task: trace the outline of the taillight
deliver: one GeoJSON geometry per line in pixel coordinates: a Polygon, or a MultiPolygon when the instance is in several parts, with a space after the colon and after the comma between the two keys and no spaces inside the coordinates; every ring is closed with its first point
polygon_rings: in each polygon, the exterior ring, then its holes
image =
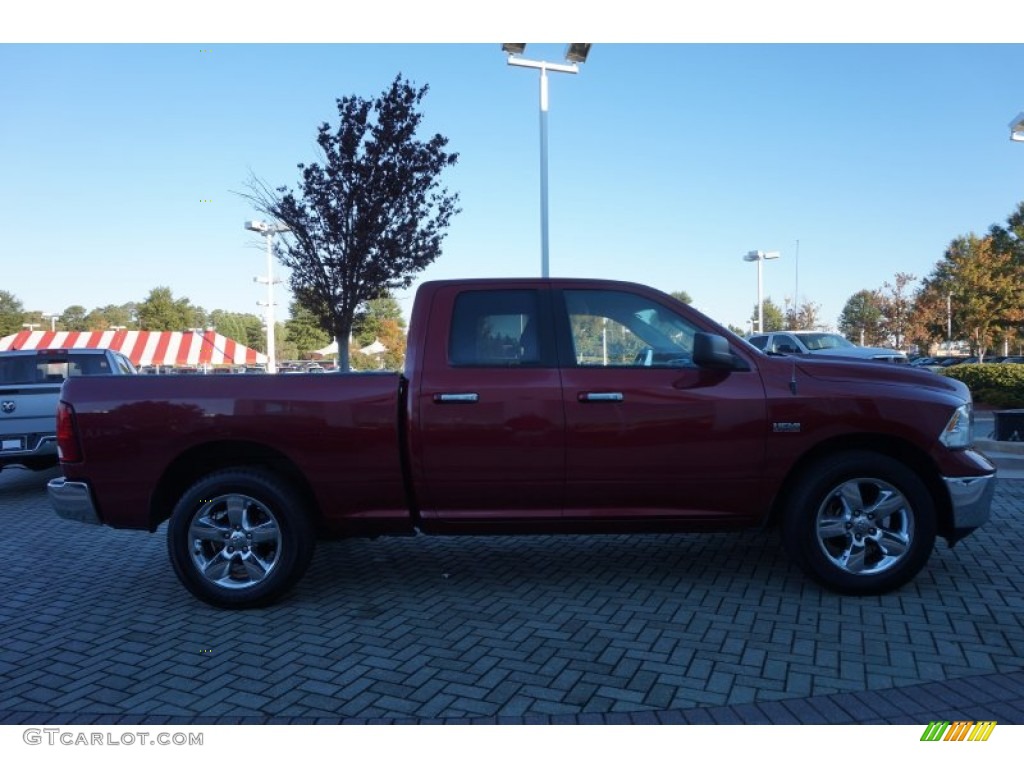
{"type": "Polygon", "coordinates": [[[81,448],[75,428],[74,410],[70,404],[60,400],[57,409],[57,427],[56,431],[59,459],[64,462],[80,462],[82,458],[81,448]]]}

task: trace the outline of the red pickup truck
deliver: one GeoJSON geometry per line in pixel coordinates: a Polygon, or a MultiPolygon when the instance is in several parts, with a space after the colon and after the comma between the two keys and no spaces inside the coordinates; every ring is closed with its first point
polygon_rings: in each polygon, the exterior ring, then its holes
{"type": "Polygon", "coordinates": [[[62,518],[154,532],[166,520],[170,559],[181,582],[197,597],[217,606],[250,607],[272,603],[301,578],[319,536],[720,530],[780,524],[784,546],[810,576],[839,593],[876,594],[904,585],[926,564],[938,535],[953,544],[988,519],[995,483],[995,467],[972,447],[971,393],[958,381],[904,366],[826,357],[766,355],[693,309],[658,291],[630,283],[577,279],[428,281],[419,288],[412,313],[404,373],[273,376],[79,378],[65,382],[58,414],[58,440],[64,477],[49,482],[50,501],[62,518]]]}

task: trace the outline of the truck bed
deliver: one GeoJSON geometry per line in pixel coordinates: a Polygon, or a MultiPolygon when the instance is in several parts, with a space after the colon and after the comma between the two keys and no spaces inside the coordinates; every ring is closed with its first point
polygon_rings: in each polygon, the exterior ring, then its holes
{"type": "Polygon", "coordinates": [[[332,374],[327,375],[192,377],[136,377],[68,380],[62,396],[75,404],[75,415],[85,451],[81,462],[63,464],[67,480],[88,479],[100,504],[98,511],[103,523],[116,527],[154,530],[170,514],[173,498],[162,499],[163,486],[189,476],[198,477],[246,456],[301,481],[308,503],[314,505],[324,533],[358,533],[360,529],[399,529],[411,527],[404,489],[399,434],[399,391],[401,380],[399,374],[332,374]]]}

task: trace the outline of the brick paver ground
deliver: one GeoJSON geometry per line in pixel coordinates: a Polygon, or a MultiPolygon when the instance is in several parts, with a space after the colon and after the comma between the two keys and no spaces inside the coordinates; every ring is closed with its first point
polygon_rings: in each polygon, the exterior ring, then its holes
{"type": "Polygon", "coordinates": [[[442,722],[693,723],[894,722],[916,724],[940,718],[1024,723],[1024,480],[1001,482],[992,521],[951,551],[941,542],[926,569],[912,584],[886,597],[838,597],[812,584],[787,560],[774,533],[353,540],[321,544],[306,578],[283,603],[259,611],[222,612],[196,601],[177,583],[167,559],[164,535],[96,528],[58,519],[46,503],[44,482],[57,474],[7,470],[0,474],[0,723],[442,722]]]}

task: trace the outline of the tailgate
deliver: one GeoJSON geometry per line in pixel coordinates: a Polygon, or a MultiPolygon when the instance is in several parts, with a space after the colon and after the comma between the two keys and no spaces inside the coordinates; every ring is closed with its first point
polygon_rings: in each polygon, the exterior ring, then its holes
{"type": "Polygon", "coordinates": [[[40,436],[54,436],[56,421],[55,412],[61,389],[59,385],[12,387],[0,387],[0,452],[32,450],[40,436]]]}

